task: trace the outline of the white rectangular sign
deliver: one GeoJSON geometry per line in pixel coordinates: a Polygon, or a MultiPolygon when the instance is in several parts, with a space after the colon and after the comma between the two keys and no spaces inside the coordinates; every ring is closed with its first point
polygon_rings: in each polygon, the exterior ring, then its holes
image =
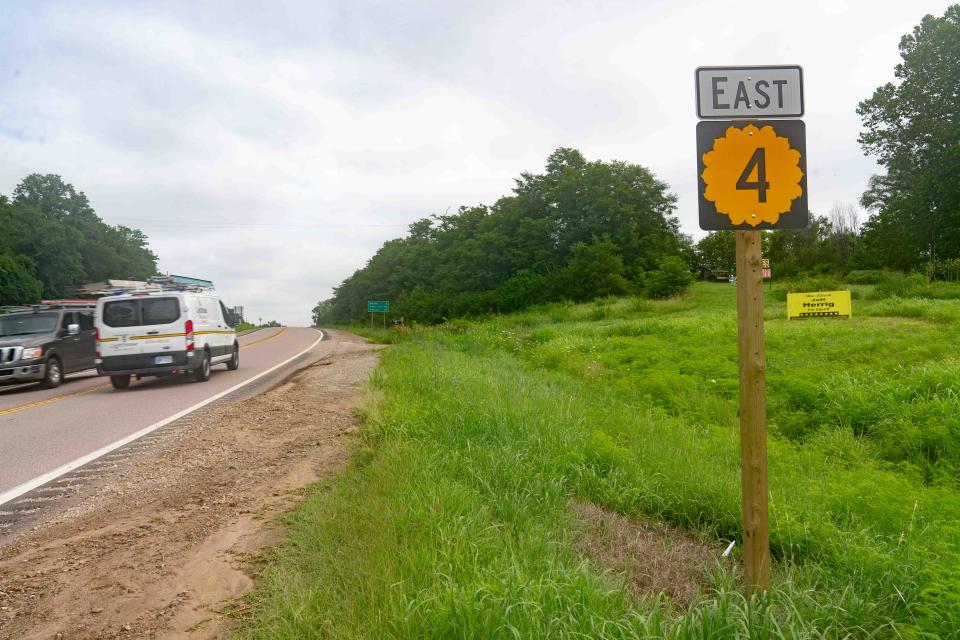
{"type": "Polygon", "coordinates": [[[699,118],[793,118],[802,116],[804,111],[802,67],[796,65],[777,66],[699,67],[696,71],[697,109],[699,118]]]}

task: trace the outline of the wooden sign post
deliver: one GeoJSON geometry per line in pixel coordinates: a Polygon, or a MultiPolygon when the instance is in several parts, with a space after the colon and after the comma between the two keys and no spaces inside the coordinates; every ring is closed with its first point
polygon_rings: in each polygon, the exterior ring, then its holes
{"type": "Polygon", "coordinates": [[[741,458],[742,462],[741,476],[744,530],[743,535],[743,551],[746,589],[749,593],[755,589],[767,589],[770,584],[770,564],[766,430],[764,329],[761,248],[761,231],[736,231],[736,256],[738,324],[741,458]]]}
{"type": "Polygon", "coordinates": [[[762,284],[765,273],[769,277],[769,263],[764,264],[761,251],[762,229],[798,229],[808,227],[805,134],[805,124],[797,118],[803,114],[803,73],[799,66],[753,66],[749,67],[700,67],[696,72],[698,123],[696,127],[700,226],[703,230],[736,230],[736,244],[741,460],[741,483],[743,507],[743,541],[744,587],[747,594],[770,587],[771,561],[769,538],[763,294],[762,284]],[[776,101],[765,89],[774,86],[778,88],[776,101]]]}

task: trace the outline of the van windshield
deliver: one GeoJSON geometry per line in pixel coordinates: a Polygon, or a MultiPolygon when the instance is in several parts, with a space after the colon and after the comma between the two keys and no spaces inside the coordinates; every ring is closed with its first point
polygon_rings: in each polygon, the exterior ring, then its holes
{"type": "Polygon", "coordinates": [[[58,322],[58,316],[54,313],[39,313],[37,314],[23,314],[0,316],[0,337],[51,333],[56,329],[58,322]]]}
{"type": "Polygon", "coordinates": [[[113,328],[169,324],[177,321],[181,314],[179,299],[174,297],[153,297],[149,298],[119,300],[106,302],[103,309],[103,323],[113,328]]]}

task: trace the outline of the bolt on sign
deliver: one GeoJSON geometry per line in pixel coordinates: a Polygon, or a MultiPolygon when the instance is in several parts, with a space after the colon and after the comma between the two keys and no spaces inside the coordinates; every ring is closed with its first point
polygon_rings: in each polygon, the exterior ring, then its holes
{"type": "Polygon", "coordinates": [[[852,314],[851,294],[849,290],[844,291],[815,292],[805,293],[788,293],[787,300],[787,313],[788,319],[818,318],[829,317],[843,317],[850,318],[852,314]]]}

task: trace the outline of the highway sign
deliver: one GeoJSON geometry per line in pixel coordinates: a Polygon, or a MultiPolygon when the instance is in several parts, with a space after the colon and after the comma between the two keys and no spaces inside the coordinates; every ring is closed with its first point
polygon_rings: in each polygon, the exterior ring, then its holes
{"type": "Polygon", "coordinates": [[[748,594],[770,587],[770,560],[766,427],[763,279],[772,277],[769,261],[761,258],[761,229],[806,228],[808,215],[807,204],[805,128],[801,120],[775,120],[801,117],[804,111],[802,69],[798,66],[755,66],[747,67],[699,67],[695,73],[697,115],[703,120],[697,126],[697,166],[700,227],[705,230],[736,230],[736,247],[741,473],[743,504],[744,585],[748,594]]]}
{"type": "Polygon", "coordinates": [[[368,301],[367,307],[368,313],[388,313],[390,304],[389,301],[368,301]]]}
{"type": "Polygon", "coordinates": [[[697,113],[699,118],[785,118],[802,116],[804,111],[803,88],[803,76],[801,67],[797,65],[777,66],[699,67],[696,71],[697,113]]]}
{"type": "Polygon", "coordinates": [[[846,291],[837,291],[802,293],[788,293],[787,300],[787,309],[788,319],[814,318],[821,317],[852,317],[851,295],[849,290],[846,291]]]}
{"type": "Polygon", "coordinates": [[[705,230],[803,229],[808,225],[805,132],[804,122],[798,120],[702,121],[697,124],[697,150],[700,227],[705,230]]]}

